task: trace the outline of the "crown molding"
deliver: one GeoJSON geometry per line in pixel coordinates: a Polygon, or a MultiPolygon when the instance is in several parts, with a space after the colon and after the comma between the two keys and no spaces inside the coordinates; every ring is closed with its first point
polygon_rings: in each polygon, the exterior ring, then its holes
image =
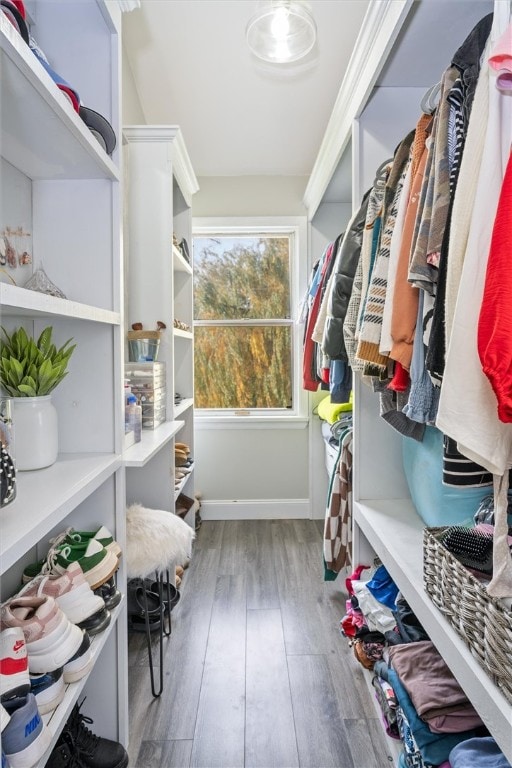
{"type": "Polygon", "coordinates": [[[123,126],[123,139],[129,143],[141,142],[146,143],[152,142],[172,144],[172,165],[173,173],[186,203],[190,207],[192,203],[192,196],[200,189],[186,148],[182,132],[179,126],[143,125],[123,126]]]}
{"type": "Polygon", "coordinates": [[[312,219],[317,210],[344,151],[351,138],[353,121],[359,116],[384,65],[388,55],[415,0],[371,0],[355,45],[307,186],[303,198],[303,202],[308,212],[308,220],[312,219]]]}
{"type": "Polygon", "coordinates": [[[140,0],[116,0],[122,12],[129,12],[136,9],[140,8],[141,4],[140,0]]]}

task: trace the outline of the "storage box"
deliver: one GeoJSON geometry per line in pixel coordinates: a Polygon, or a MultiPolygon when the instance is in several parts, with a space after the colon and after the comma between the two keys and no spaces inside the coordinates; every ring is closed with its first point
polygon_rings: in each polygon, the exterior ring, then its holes
{"type": "Polygon", "coordinates": [[[166,420],[166,408],[165,404],[155,407],[151,404],[148,404],[146,412],[143,407],[142,420],[142,429],[154,429],[166,420]]]}
{"type": "Polygon", "coordinates": [[[512,668],[510,662],[510,650],[512,646],[512,613],[498,600],[488,595],[486,587],[447,550],[440,541],[441,534],[448,528],[425,528],[423,540],[424,559],[423,568],[424,588],[432,601],[463,640],[475,658],[510,703],[512,703],[512,668]]]}
{"type": "Polygon", "coordinates": [[[406,436],[402,438],[404,472],[414,506],[422,519],[427,526],[440,526],[471,523],[482,499],[489,494],[489,486],[471,487],[455,487],[443,485],[443,435],[436,427],[426,426],[422,443],[406,436]]]}
{"type": "Polygon", "coordinates": [[[131,362],[125,364],[125,378],[128,379],[130,386],[134,388],[154,390],[165,386],[165,363],[161,362],[153,362],[137,363],[131,362]]]}

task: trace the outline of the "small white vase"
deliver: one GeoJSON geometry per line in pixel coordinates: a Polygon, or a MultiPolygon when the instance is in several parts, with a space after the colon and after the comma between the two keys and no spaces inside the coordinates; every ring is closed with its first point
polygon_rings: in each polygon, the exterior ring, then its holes
{"type": "Polygon", "coordinates": [[[58,452],[58,423],[57,412],[51,400],[51,395],[46,396],[13,398],[14,410],[13,420],[16,438],[15,447],[15,457],[16,469],[22,471],[40,469],[52,465],[56,460],[58,452]]]}

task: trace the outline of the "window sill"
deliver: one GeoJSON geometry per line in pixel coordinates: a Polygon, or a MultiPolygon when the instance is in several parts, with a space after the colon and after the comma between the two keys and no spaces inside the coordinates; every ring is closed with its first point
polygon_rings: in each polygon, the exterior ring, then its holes
{"type": "Polygon", "coordinates": [[[194,425],[197,430],[226,429],[305,429],[309,423],[309,419],[302,416],[262,416],[258,415],[250,416],[241,416],[229,415],[215,416],[211,415],[200,416],[196,410],[194,425]]]}

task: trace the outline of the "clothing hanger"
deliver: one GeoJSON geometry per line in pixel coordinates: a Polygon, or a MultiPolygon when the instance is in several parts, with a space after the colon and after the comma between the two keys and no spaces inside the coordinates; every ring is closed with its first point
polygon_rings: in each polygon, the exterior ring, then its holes
{"type": "Polygon", "coordinates": [[[387,172],[389,165],[393,162],[393,158],[390,158],[381,163],[378,167],[376,171],[375,177],[374,184],[380,181],[384,181],[387,176],[387,172]]]}
{"type": "Polygon", "coordinates": [[[438,106],[441,89],[442,85],[441,81],[430,87],[424,95],[421,101],[421,109],[424,114],[433,114],[438,106]]]}

